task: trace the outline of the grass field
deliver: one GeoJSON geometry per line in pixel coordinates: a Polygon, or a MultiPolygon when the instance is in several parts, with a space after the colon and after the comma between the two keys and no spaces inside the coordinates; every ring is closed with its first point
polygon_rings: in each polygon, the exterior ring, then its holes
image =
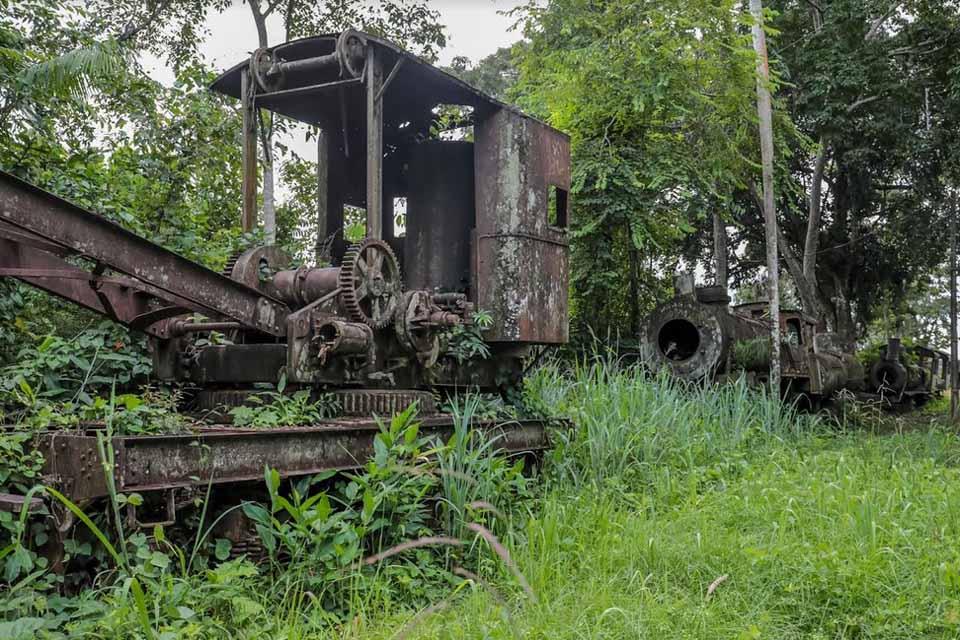
{"type": "MultiPolygon", "coordinates": [[[[486,588],[474,588],[450,607],[418,623],[409,638],[923,638],[960,636],[960,441],[937,426],[937,418],[913,416],[909,423],[886,420],[882,431],[844,428],[832,421],[779,413],[775,405],[736,386],[712,391],[682,391],[663,381],[646,382],[605,369],[580,370],[557,397],[580,419],[585,436],[558,451],[561,480],[552,486],[514,541],[513,551],[536,596],[536,603],[514,587],[506,604],[486,588]]],[[[381,627],[378,620],[355,636],[395,638],[395,624],[381,627]]],[[[551,379],[548,388],[562,387],[562,381],[551,379]]]]}
{"type": "Polygon", "coordinates": [[[6,610],[38,616],[37,597],[48,598],[44,617],[61,616],[50,632],[102,638],[726,638],[954,638],[960,634],[960,442],[934,414],[873,422],[859,414],[856,421],[800,415],[740,385],[695,390],[602,363],[563,371],[547,366],[530,382],[530,397],[548,411],[571,416],[578,428],[562,434],[523,497],[489,497],[504,514],[496,530],[506,550],[496,553],[482,536],[467,537],[473,576],[452,575],[441,551],[404,552],[370,570],[347,576],[347,608],[335,611],[306,580],[303,566],[271,569],[233,562],[203,571],[163,572],[146,583],[141,597],[128,580],[103,579],[99,587],[65,603],[31,592],[32,601],[6,610]],[[416,580],[428,580],[433,587],[411,594],[416,580]]]}

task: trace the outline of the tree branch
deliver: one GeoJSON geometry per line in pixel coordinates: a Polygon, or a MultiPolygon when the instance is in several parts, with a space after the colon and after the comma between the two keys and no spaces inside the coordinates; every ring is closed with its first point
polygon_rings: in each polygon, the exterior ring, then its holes
{"type": "MultiPolygon", "coordinates": [[[[805,313],[820,319],[820,310],[812,283],[804,277],[802,266],[796,256],[783,233],[781,225],[777,225],[777,245],[784,258],[787,265],[787,269],[794,281],[801,299],[801,304],[805,313]]],[[[751,181],[748,188],[753,199],[762,210],[762,201],[759,194],[759,188],[751,181]]]]}
{"type": "Polygon", "coordinates": [[[874,39],[878,36],[879,32],[883,25],[900,7],[902,3],[901,1],[896,1],[884,15],[873,21],[870,28],[864,38],[865,41],[870,41],[874,39]]]}
{"type": "Polygon", "coordinates": [[[805,279],[809,282],[815,282],[816,258],[818,248],[821,214],[821,208],[822,180],[827,158],[827,139],[825,135],[821,135],[820,146],[815,162],[810,191],[807,227],[804,247],[802,272],[805,279]]]}
{"type": "Polygon", "coordinates": [[[131,23],[127,24],[122,32],[117,38],[118,44],[133,38],[153,23],[162,12],[171,4],[172,0],[165,0],[156,4],[147,17],[138,25],[131,23]]]}
{"type": "Polygon", "coordinates": [[[882,97],[878,95],[872,96],[866,98],[862,98],[850,104],[846,109],[846,114],[851,114],[860,107],[873,102],[880,99],[882,97]]]}
{"type": "Polygon", "coordinates": [[[259,47],[268,47],[268,38],[265,21],[265,14],[262,13],[259,4],[259,0],[247,0],[250,7],[258,34],[259,47]]]}
{"type": "MultiPolygon", "coordinates": [[[[269,4],[266,10],[262,13],[262,17],[265,18],[272,14],[272,12],[285,0],[276,0],[269,4]]],[[[258,0],[249,0],[252,2],[258,2],[258,0]]]]}

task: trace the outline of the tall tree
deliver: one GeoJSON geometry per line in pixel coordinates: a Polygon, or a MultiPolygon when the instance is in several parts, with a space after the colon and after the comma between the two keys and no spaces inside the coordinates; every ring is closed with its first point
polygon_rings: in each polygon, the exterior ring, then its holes
{"type": "Polygon", "coordinates": [[[801,131],[819,143],[809,148],[795,147],[787,177],[804,188],[780,197],[784,235],[781,244],[785,254],[799,255],[790,271],[801,292],[809,291],[804,307],[821,314],[834,329],[854,339],[864,333],[881,302],[902,298],[911,284],[925,278],[946,256],[947,222],[941,206],[944,180],[955,147],[957,115],[950,105],[960,42],[960,8],[955,1],[903,0],[769,0],[778,14],[771,25],[782,34],[771,54],[785,80],[778,95],[801,131]]]}
{"type": "Polygon", "coordinates": [[[573,155],[572,265],[574,328],[583,331],[588,325],[600,333],[635,331],[646,308],[655,301],[670,279],[683,238],[705,223],[712,208],[730,206],[735,192],[743,188],[756,167],[747,159],[755,156],[755,70],[749,32],[743,25],[738,0],[607,0],[603,2],[553,0],[543,7],[535,3],[525,9],[525,32],[530,42],[520,56],[520,81],[517,88],[522,105],[572,135],[573,155]]]}

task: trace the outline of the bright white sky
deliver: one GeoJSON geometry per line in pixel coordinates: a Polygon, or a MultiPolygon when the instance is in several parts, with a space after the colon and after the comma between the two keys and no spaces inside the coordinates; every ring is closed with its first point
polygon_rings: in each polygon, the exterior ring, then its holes
{"type": "MultiPolygon", "coordinates": [[[[519,32],[510,30],[514,20],[499,13],[526,3],[521,0],[431,0],[430,5],[441,13],[441,22],[447,26],[448,45],[440,54],[440,64],[447,64],[456,56],[466,56],[475,62],[502,47],[511,44],[520,38],[519,32]]],[[[233,5],[223,13],[209,15],[206,25],[209,35],[200,50],[205,59],[218,69],[227,69],[247,57],[257,45],[256,32],[249,8],[243,1],[235,0],[233,5]]],[[[157,58],[147,57],[143,61],[153,78],[168,84],[173,81],[172,74],[157,58]]],[[[273,15],[267,20],[270,45],[281,43],[283,35],[282,23],[279,15],[273,15]]]]}
{"type": "MultiPolygon", "coordinates": [[[[466,56],[474,62],[520,39],[520,32],[510,30],[515,20],[499,13],[526,3],[522,0],[431,0],[430,5],[441,13],[441,21],[447,28],[447,46],[439,55],[439,64],[448,64],[455,56],[466,56]]],[[[200,51],[203,56],[215,69],[224,70],[245,59],[257,46],[256,30],[248,6],[240,0],[234,0],[234,4],[223,13],[211,13],[205,25],[209,33],[200,51]]],[[[149,74],[155,79],[169,86],[173,81],[173,74],[160,60],[152,56],[146,56],[141,60],[149,74]]],[[[299,155],[307,159],[315,159],[315,147],[306,141],[303,133],[299,132],[284,141],[299,155]]],[[[270,45],[282,43],[283,29],[279,14],[268,18],[268,32],[270,45]]]]}

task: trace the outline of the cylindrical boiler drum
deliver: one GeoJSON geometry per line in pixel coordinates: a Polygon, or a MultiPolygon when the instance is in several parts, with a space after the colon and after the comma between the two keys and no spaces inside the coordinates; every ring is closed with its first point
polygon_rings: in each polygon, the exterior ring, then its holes
{"type": "Polygon", "coordinates": [[[471,230],[475,227],[474,166],[473,143],[460,141],[428,141],[413,147],[409,163],[406,227],[404,246],[404,285],[407,290],[418,289],[466,292],[470,285],[471,230]]]}
{"type": "Polygon", "coordinates": [[[687,379],[699,379],[711,376],[724,370],[734,342],[740,336],[746,337],[752,326],[740,327],[741,320],[732,316],[724,306],[701,303],[689,296],[680,296],[658,308],[649,318],[644,339],[644,360],[655,369],[666,368],[676,376],[687,379]]]}

